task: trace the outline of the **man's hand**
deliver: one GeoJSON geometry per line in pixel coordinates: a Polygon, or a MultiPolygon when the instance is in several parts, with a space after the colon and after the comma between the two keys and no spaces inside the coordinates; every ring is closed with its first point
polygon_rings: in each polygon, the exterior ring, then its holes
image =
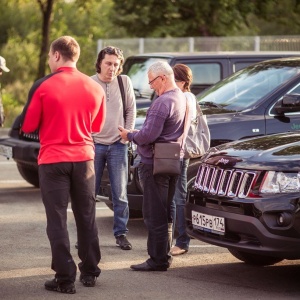
{"type": "Polygon", "coordinates": [[[120,135],[123,140],[128,141],[127,135],[130,131],[121,126],[118,126],[119,132],[120,130],[120,135]]]}

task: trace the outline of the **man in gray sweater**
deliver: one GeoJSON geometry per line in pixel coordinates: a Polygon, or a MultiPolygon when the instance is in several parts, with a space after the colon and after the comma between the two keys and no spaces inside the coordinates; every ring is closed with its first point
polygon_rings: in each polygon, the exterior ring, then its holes
{"type": "Polygon", "coordinates": [[[113,232],[116,239],[116,244],[123,250],[131,250],[132,246],[126,236],[128,230],[127,225],[129,217],[129,211],[127,193],[128,171],[128,142],[121,139],[119,135],[118,125],[122,124],[126,129],[131,130],[134,128],[136,113],[136,107],[134,91],[130,78],[125,75],[121,75],[125,97],[123,106],[121,89],[117,77],[122,71],[124,60],[123,54],[121,50],[115,47],[108,46],[100,51],[95,65],[96,69],[96,74],[91,77],[102,86],[106,94],[106,119],[102,132],[93,134],[95,146],[95,163],[96,185],[96,195],[99,193],[100,185],[105,165],[107,166],[112,192],[112,199],[114,214],[114,219],[113,232]]]}

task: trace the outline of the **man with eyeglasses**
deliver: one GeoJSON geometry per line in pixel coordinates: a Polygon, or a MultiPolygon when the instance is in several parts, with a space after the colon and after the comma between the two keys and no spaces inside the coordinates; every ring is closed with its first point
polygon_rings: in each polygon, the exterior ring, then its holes
{"type": "Polygon", "coordinates": [[[178,176],[161,175],[153,175],[153,144],[157,142],[169,142],[180,141],[183,134],[186,108],[186,100],[184,95],[175,82],[173,70],[168,63],[159,60],[150,66],[148,73],[149,85],[156,93],[158,97],[148,109],[145,121],[140,131],[131,132],[125,129],[121,125],[119,128],[121,137],[126,140],[132,141],[138,145],[137,151],[141,157],[141,162],[138,169],[139,177],[143,190],[143,215],[145,224],[148,230],[148,238],[147,245],[149,257],[146,261],[141,264],[131,265],[131,269],[138,271],[166,271],[171,265],[172,258],[169,252],[170,248],[168,231],[169,223],[173,222],[170,212],[171,204],[175,191],[178,176]]]}
{"type": "Polygon", "coordinates": [[[121,139],[119,135],[118,126],[120,124],[128,130],[133,130],[136,116],[136,107],[134,91],[130,78],[125,75],[120,75],[121,85],[119,84],[117,76],[122,73],[124,60],[122,51],[116,47],[108,46],[103,49],[99,52],[95,66],[96,68],[96,74],[91,77],[101,85],[106,93],[106,105],[107,111],[105,124],[101,132],[93,135],[95,146],[95,162],[96,184],[96,195],[99,195],[101,180],[105,166],[106,165],[108,171],[112,194],[112,199],[114,214],[114,218],[113,231],[117,246],[124,250],[131,250],[132,246],[126,236],[128,232],[127,224],[129,219],[129,211],[127,194],[128,172],[128,142],[121,139]],[[124,101],[122,99],[122,91],[123,89],[124,101]]]}
{"type": "MultiPolygon", "coordinates": [[[[4,122],[5,118],[3,105],[2,101],[1,86],[0,84],[0,127],[2,127],[4,126],[4,122]]],[[[0,75],[2,75],[2,71],[7,72],[11,71],[7,68],[6,63],[6,59],[5,61],[4,57],[0,56],[0,75]]]]}

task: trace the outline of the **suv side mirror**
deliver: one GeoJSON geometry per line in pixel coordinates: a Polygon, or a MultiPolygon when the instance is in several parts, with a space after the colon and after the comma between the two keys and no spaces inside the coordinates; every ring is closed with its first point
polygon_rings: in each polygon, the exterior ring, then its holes
{"type": "Polygon", "coordinates": [[[278,102],[275,106],[275,109],[278,114],[283,114],[291,112],[300,112],[300,94],[287,94],[283,96],[282,100],[278,102]]]}

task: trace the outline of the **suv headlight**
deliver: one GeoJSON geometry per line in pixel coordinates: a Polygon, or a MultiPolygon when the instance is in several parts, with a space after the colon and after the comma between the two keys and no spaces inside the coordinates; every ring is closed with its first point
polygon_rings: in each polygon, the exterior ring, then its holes
{"type": "Polygon", "coordinates": [[[288,173],[280,172],[271,171],[267,172],[263,180],[262,184],[260,188],[260,193],[288,193],[299,192],[300,190],[300,173],[288,173]]]}

